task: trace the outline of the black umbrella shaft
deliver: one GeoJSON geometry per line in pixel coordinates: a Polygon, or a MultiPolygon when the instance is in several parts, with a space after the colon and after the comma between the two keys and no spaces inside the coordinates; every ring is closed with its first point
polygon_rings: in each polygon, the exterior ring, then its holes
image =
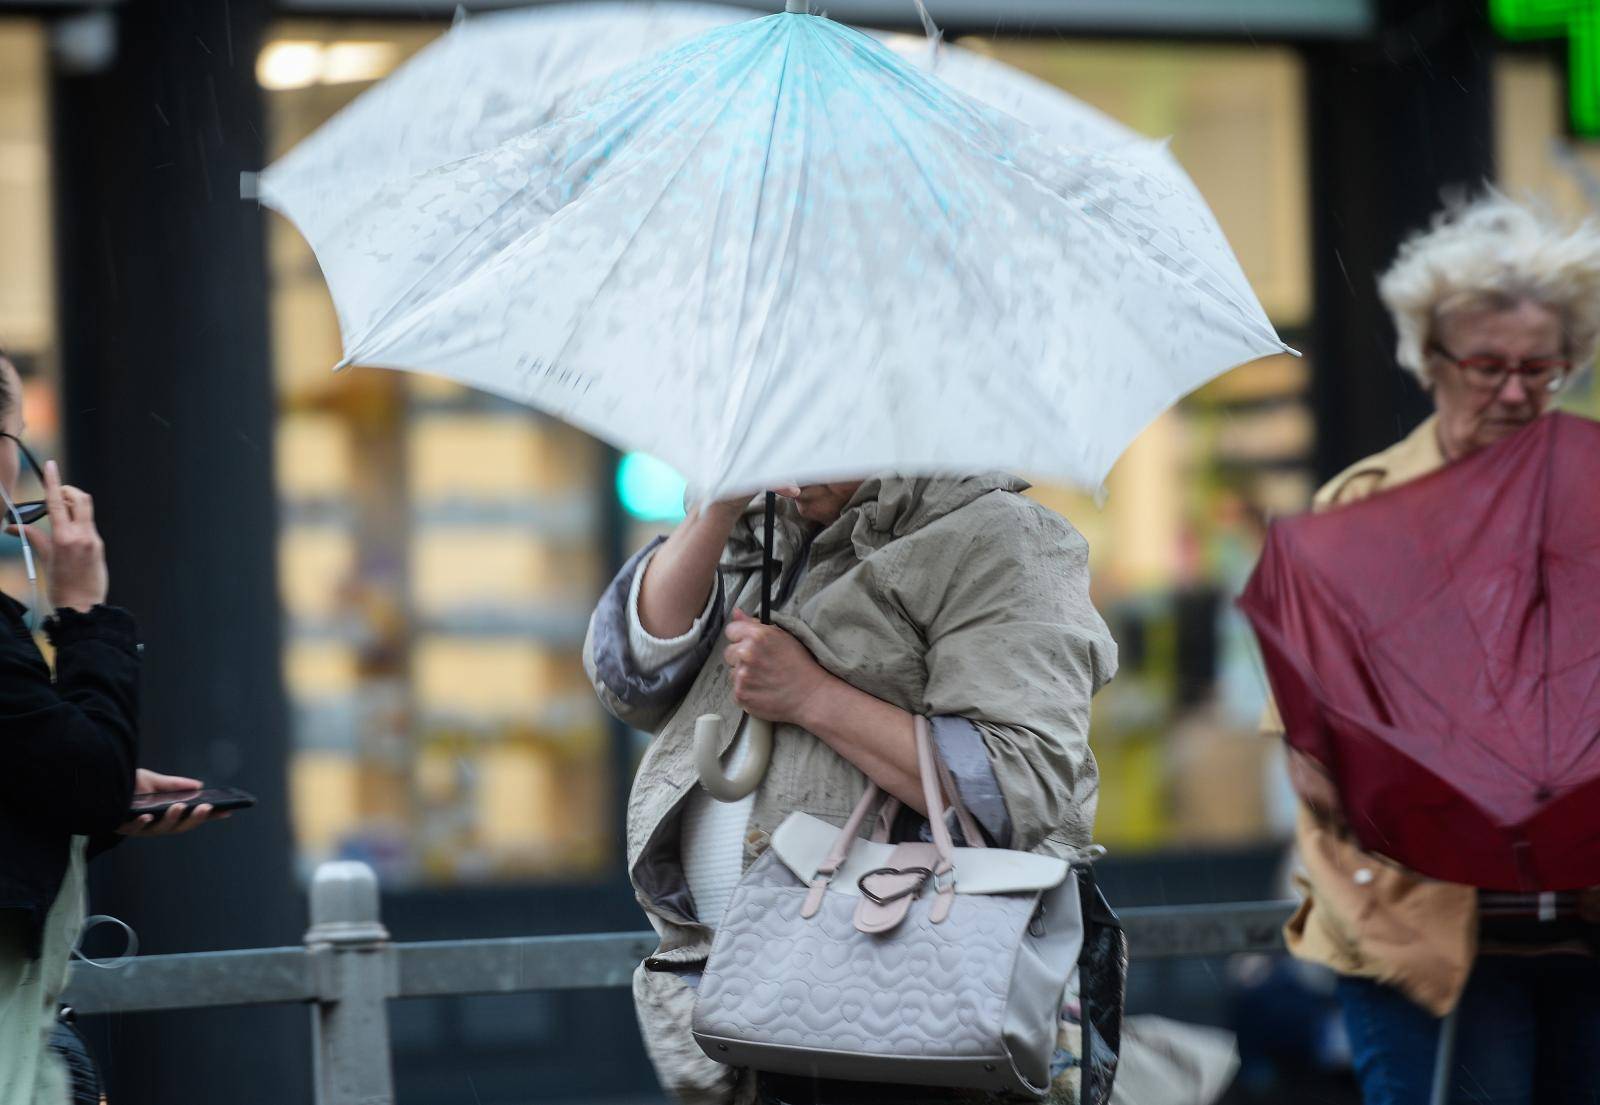
{"type": "Polygon", "coordinates": [[[764,537],[761,573],[762,577],[761,610],[761,623],[771,624],[772,577],[776,506],[776,493],[768,491],[765,498],[764,537]]]}

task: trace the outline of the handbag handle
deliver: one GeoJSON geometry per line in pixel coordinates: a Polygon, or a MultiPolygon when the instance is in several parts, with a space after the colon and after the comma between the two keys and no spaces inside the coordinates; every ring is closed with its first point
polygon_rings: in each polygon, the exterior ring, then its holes
{"type": "MultiPolygon", "coordinates": [[[[947,767],[934,753],[927,719],[919,715],[914,718],[914,732],[920,775],[932,838],[939,858],[933,873],[939,896],[930,912],[930,922],[940,923],[948,916],[955,894],[954,846],[944,815],[946,794],[970,845],[983,848],[984,842],[974,820],[961,802],[947,767]]],[[[869,778],[866,789],[813,878],[800,915],[808,920],[820,910],[826,889],[846,860],[869,814],[883,800],[884,792],[869,778]]],[[[898,804],[891,796],[888,802],[898,804]]]]}
{"type": "MultiPolygon", "coordinates": [[[[983,848],[988,846],[986,838],[972,815],[962,801],[947,764],[934,745],[932,755],[949,809],[953,811],[962,830],[967,847],[983,848]]],[[[879,809],[877,824],[871,839],[876,843],[888,843],[894,821],[904,803],[891,794],[879,809]]]]}

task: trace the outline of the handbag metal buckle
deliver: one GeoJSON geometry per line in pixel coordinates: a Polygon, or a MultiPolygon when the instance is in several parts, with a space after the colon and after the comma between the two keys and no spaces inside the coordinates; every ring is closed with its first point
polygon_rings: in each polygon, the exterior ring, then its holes
{"type": "Polygon", "coordinates": [[[864,896],[876,904],[882,906],[919,893],[923,885],[934,873],[930,868],[918,866],[903,868],[894,868],[888,867],[871,870],[863,874],[858,880],[858,887],[864,896]],[[896,893],[886,896],[881,896],[873,891],[866,885],[868,879],[877,876],[907,876],[916,875],[920,876],[914,884],[896,893]]]}

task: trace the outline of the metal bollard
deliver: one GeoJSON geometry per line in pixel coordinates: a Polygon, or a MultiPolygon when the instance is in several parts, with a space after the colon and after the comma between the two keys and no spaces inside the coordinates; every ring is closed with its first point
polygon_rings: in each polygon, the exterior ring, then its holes
{"type": "Polygon", "coordinates": [[[394,1094],[386,1004],[395,989],[394,957],[387,931],[380,919],[378,885],[375,873],[365,863],[344,861],[324,864],[317,869],[310,890],[311,925],[304,938],[318,997],[313,1009],[315,1102],[319,1105],[394,1105],[394,1094]]]}

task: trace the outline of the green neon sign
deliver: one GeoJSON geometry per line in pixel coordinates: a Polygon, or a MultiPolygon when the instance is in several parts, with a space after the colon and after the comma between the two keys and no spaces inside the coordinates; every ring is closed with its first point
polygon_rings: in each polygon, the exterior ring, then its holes
{"type": "Polygon", "coordinates": [[[1569,61],[1568,83],[1570,127],[1575,134],[1588,138],[1600,137],[1600,0],[1490,0],[1490,13],[1496,30],[1508,39],[1520,41],[1565,37],[1568,41],[1569,61]]]}

